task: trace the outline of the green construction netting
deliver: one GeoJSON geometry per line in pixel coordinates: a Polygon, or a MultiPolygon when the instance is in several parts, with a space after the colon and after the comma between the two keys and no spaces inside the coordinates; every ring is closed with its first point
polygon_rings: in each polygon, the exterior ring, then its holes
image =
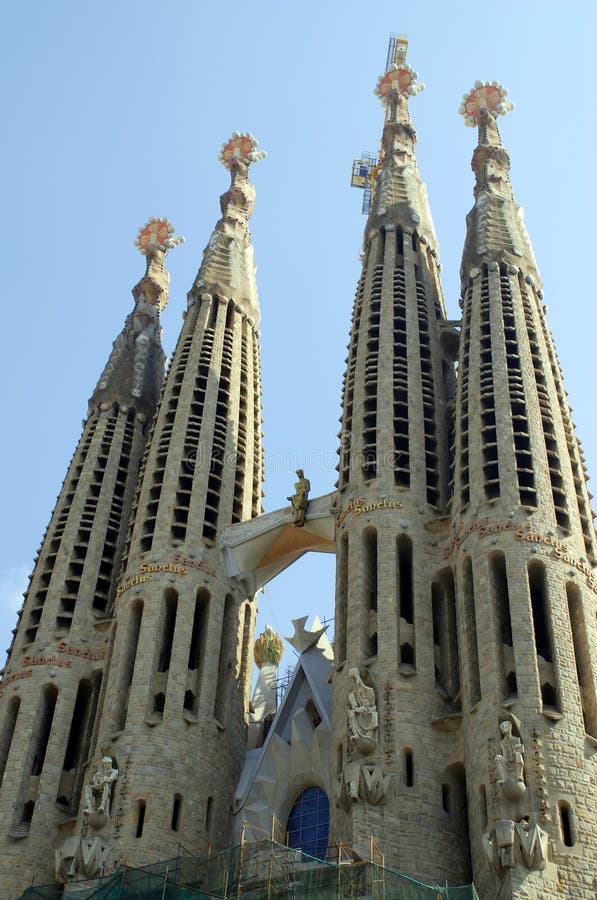
{"type": "Polygon", "coordinates": [[[206,857],[180,856],[144,867],[126,868],[94,880],[71,883],[65,891],[56,886],[32,886],[20,895],[19,900],[121,900],[199,900],[206,898],[265,900],[278,897],[313,897],[319,900],[342,900],[346,898],[366,898],[370,900],[479,900],[473,885],[446,887],[426,885],[392,870],[371,862],[354,861],[342,863],[319,860],[272,841],[238,844],[223,852],[206,857]]]}

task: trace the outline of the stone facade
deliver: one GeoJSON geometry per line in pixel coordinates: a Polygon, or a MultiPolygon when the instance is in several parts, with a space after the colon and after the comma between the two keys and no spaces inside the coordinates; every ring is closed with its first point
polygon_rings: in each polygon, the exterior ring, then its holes
{"type": "Polygon", "coordinates": [[[450,560],[456,580],[462,677],[464,753],[470,813],[471,845],[475,882],[482,896],[489,896],[501,879],[504,896],[589,897],[594,890],[592,864],[597,849],[594,813],[597,798],[594,765],[596,731],[594,677],[597,646],[592,616],[597,584],[594,577],[595,542],[585,478],[557,359],[544,317],[542,287],[526,231],[509,182],[509,161],[498,132],[492,105],[478,113],[479,142],[471,162],[476,176],[475,204],[468,218],[462,269],[463,324],[459,361],[460,380],[456,408],[456,453],[450,560]],[[496,765],[500,719],[514,728],[524,748],[524,779],[511,797],[496,765]]]}
{"type": "Polygon", "coordinates": [[[255,200],[247,169],[259,157],[253,137],[235,133],[220,155],[232,179],[189,297],[184,322],[164,385],[159,319],[169,289],[164,254],[176,241],[164,220],[149,220],[137,243],[147,257],[147,272],[133,291],[135,304],[90,401],[89,414],[41,547],[0,686],[0,882],[4,896],[15,897],[33,880],[69,884],[120,864],[141,865],[176,855],[179,845],[198,855],[221,849],[250,833],[282,838],[300,792],[314,787],[329,800],[330,845],[363,846],[372,836],[389,866],[430,884],[474,882],[480,898],[594,897],[597,720],[596,543],[583,463],[544,310],[540,275],[509,179],[509,159],[495,121],[510,106],[500,85],[478,83],[462,103],[465,120],[480,132],[473,158],[476,200],[469,216],[462,265],[462,322],[447,321],[441,289],[438,249],[424,184],[418,172],[408,98],[419,90],[399,40],[392,64],[376,88],[386,108],[380,162],[375,167],[343,391],[338,483],[334,493],[312,499],[299,469],[300,516],[290,507],[261,515],[262,456],[257,294],[248,222],[255,200]],[[251,707],[249,691],[256,590],[309,549],[337,556],[334,652],[317,623],[312,633],[296,620],[299,661],[283,703],[274,711],[280,638],[267,631],[258,647],[264,669],[251,707]]]}
{"type": "Polygon", "coordinates": [[[113,858],[135,864],[176,854],[179,843],[197,853],[228,846],[233,793],[244,758],[255,603],[223,570],[218,543],[224,527],[260,513],[262,478],[260,376],[257,330],[259,313],[248,224],[255,193],[247,178],[248,160],[240,158],[231,163],[231,189],[221,198],[222,216],[213,232],[188,301],[188,308],[165,383],[143,468],[115,606],[116,632],[105,701],[98,729],[98,753],[108,753],[127,769],[126,797],[117,785],[118,817],[98,830],[110,843],[113,858]]]}
{"type": "Polygon", "coordinates": [[[342,442],[339,467],[334,695],[332,742],[338,779],[332,807],[332,838],[356,841],[372,833],[390,866],[428,882],[464,883],[471,880],[466,827],[459,684],[454,582],[442,563],[441,543],[449,501],[450,422],[447,413],[454,400],[454,373],[443,335],[450,334],[440,287],[436,238],[414,154],[415,136],[404,93],[393,91],[389,99],[382,141],[383,151],[364,239],[364,266],[355,302],[343,401],[342,442]],[[369,750],[347,736],[347,716],[354,666],[375,692],[379,725],[369,750]],[[382,796],[368,797],[364,775],[372,772],[382,796]],[[356,797],[345,785],[354,767],[361,770],[356,797]]]}
{"type": "Polygon", "coordinates": [[[97,727],[96,719],[111,651],[113,598],[141,459],[163,379],[165,357],[160,343],[159,312],[167,303],[169,277],[164,268],[164,250],[154,249],[147,257],[147,272],[133,290],[135,303],[90,400],[88,416],[40,548],[25,601],[0,684],[0,773],[3,777],[0,795],[0,816],[3,822],[0,883],[6,896],[12,896],[33,880],[52,882],[54,875],[54,851],[70,830],[79,805],[88,760],[97,727]]]}

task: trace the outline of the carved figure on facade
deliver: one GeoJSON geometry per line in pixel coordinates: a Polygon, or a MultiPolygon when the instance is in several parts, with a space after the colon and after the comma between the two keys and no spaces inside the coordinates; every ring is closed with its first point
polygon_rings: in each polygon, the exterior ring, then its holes
{"type": "Polygon", "coordinates": [[[294,486],[296,491],[287,498],[291,503],[294,521],[294,525],[298,527],[303,527],[305,520],[306,512],[308,505],[308,496],[310,489],[310,481],[306,478],[302,469],[297,469],[296,474],[298,479],[294,486]]]}
{"type": "Polygon", "coordinates": [[[507,800],[516,802],[523,798],[526,791],[526,787],[523,776],[524,772],[524,747],[520,738],[512,734],[512,724],[509,720],[505,720],[500,723],[502,738],[500,742],[500,753],[495,756],[495,761],[497,773],[497,783],[501,785],[502,791],[507,800]]]}
{"type": "Polygon", "coordinates": [[[119,773],[110,756],[104,756],[92,775],[91,781],[85,785],[86,808],[82,811],[85,816],[97,813],[109,819],[110,813],[110,804],[114,785],[118,777],[119,773]]]}
{"type": "MultiPolygon", "coordinates": [[[[525,750],[521,738],[513,732],[513,721],[503,720],[500,724],[501,738],[499,742],[499,753],[490,756],[490,773],[493,769],[493,781],[501,790],[501,817],[496,821],[492,829],[483,835],[482,840],[484,851],[493,870],[500,876],[508,869],[520,864],[531,871],[544,868],[548,860],[549,836],[536,821],[537,815],[524,808],[521,802],[525,799],[527,792],[524,776],[525,763],[524,758],[525,750]]],[[[514,724],[518,727],[519,722],[515,719],[514,724]]]]}
{"type": "Polygon", "coordinates": [[[348,696],[349,703],[347,712],[349,731],[349,739],[351,746],[363,755],[370,755],[377,746],[378,716],[374,688],[365,684],[357,667],[353,667],[347,673],[354,683],[353,687],[348,696]]]}

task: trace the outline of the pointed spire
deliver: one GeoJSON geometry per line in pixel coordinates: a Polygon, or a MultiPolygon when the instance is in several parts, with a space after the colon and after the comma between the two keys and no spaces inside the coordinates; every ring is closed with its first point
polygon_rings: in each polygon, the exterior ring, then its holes
{"type": "Polygon", "coordinates": [[[185,240],[181,236],[174,236],[174,228],[167,219],[151,217],[139,231],[135,244],[146,260],[145,274],[132,289],[135,305],[125,322],[124,328],[114,343],[112,351],[98,384],[89,402],[89,415],[97,409],[101,412],[110,409],[115,402],[122,406],[133,406],[148,418],[152,416],[159,396],[163,375],[165,356],[161,344],[160,312],[167,306],[170,279],[164,263],[168,250],[185,240]]]}
{"type": "Polygon", "coordinates": [[[396,224],[408,230],[416,229],[425,235],[432,247],[437,251],[437,243],[425,187],[419,175],[415,155],[416,133],[411,121],[408,105],[408,98],[415,95],[424,89],[424,85],[417,82],[417,74],[405,61],[407,43],[406,39],[397,43],[397,50],[384,75],[379,77],[374,93],[378,96],[386,110],[380,153],[380,160],[376,171],[369,219],[365,234],[367,241],[381,225],[396,224]]]}
{"type": "Polygon", "coordinates": [[[204,253],[202,262],[190,295],[209,293],[232,299],[243,305],[248,316],[257,324],[260,316],[255,275],[255,266],[248,222],[254,207],[255,189],[248,179],[249,165],[266,156],[265,152],[257,149],[259,142],[249,133],[234,132],[231,138],[223,144],[218,158],[231,173],[231,184],[229,190],[220,197],[222,217],[217,223],[204,253]]]}
{"type": "Polygon", "coordinates": [[[523,211],[515,202],[509,174],[510,158],[502,143],[496,120],[498,115],[504,115],[514,107],[507,99],[507,90],[496,81],[490,83],[477,81],[471,91],[464,95],[459,111],[468,127],[478,127],[478,144],[473,154],[471,166],[475,174],[475,205],[467,217],[467,229],[461,273],[463,279],[467,278],[471,267],[489,261],[506,261],[520,266],[526,264],[526,268],[532,268],[538,278],[538,272],[533,252],[523,218],[523,211]]]}

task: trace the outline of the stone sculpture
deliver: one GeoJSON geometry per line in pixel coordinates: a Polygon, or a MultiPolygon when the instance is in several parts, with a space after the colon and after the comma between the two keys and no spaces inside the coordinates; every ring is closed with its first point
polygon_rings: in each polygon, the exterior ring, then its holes
{"type": "Polygon", "coordinates": [[[354,687],[349,693],[349,706],[347,711],[351,745],[363,755],[368,755],[373,752],[377,744],[378,716],[374,688],[366,685],[361,678],[358,668],[354,667],[349,670],[348,675],[354,682],[354,687]]]}
{"type": "Polygon", "coordinates": [[[512,734],[512,724],[508,719],[499,723],[502,736],[500,743],[501,752],[495,756],[495,761],[498,775],[497,782],[501,785],[504,796],[511,802],[516,802],[522,798],[527,790],[523,777],[524,769],[524,747],[520,738],[512,734]]]}
{"type": "Polygon", "coordinates": [[[114,784],[119,774],[118,768],[114,767],[111,756],[104,756],[92,776],[91,782],[85,785],[86,807],[83,812],[86,816],[96,813],[109,818],[110,812],[110,803],[114,784]]]}
{"type": "Polygon", "coordinates": [[[302,469],[297,469],[296,472],[298,479],[294,486],[295,488],[295,493],[287,498],[291,503],[294,521],[294,526],[301,527],[304,525],[308,501],[308,496],[310,489],[310,481],[306,478],[302,469]]]}

